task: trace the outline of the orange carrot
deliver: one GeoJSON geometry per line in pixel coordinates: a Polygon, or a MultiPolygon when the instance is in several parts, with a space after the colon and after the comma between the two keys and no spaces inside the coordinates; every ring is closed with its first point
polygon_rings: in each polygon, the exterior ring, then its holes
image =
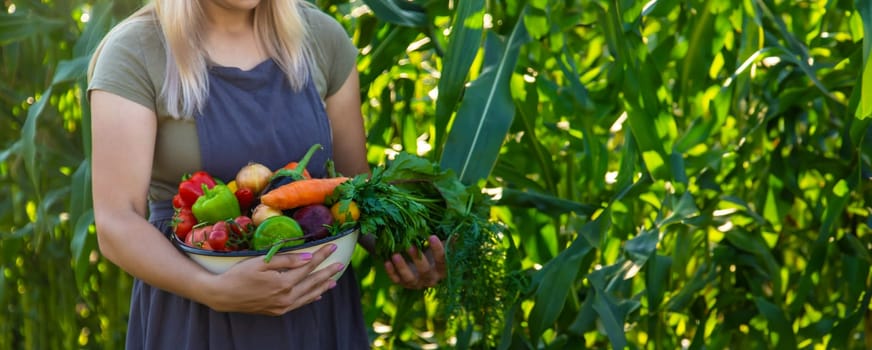
{"type": "Polygon", "coordinates": [[[330,196],[338,185],[350,179],[346,177],[336,177],[332,178],[319,178],[298,180],[278,187],[268,192],[260,197],[262,203],[270,207],[282,210],[290,209],[313,204],[321,204],[325,202],[326,197],[330,196]]]}

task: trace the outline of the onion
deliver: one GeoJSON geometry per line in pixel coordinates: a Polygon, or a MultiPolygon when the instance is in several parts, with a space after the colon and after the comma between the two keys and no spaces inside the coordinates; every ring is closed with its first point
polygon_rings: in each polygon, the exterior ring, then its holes
{"type": "Polygon", "coordinates": [[[275,216],[283,215],[283,212],[280,210],[261,203],[262,204],[257,205],[253,211],[251,217],[252,221],[255,226],[259,226],[263,221],[270,217],[275,216]]]}
{"type": "Polygon", "coordinates": [[[269,182],[272,175],[272,171],[264,165],[254,162],[250,162],[238,172],[235,179],[238,188],[241,189],[245,188],[250,190],[257,195],[266,187],[269,182]]]}

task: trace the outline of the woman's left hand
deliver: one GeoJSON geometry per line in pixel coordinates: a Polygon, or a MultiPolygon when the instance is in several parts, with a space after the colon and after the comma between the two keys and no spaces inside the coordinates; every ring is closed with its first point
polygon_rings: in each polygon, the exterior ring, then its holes
{"type": "Polygon", "coordinates": [[[385,260],[385,270],[392,281],[397,284],[409,289],[422,289],[435,286],[440,281],[447,276],[446,268],[444,246],[437,236],[434,235],[429,237],[429,247],[423,253],[413,246],[408,251],[411,262],[406,259],[402,254],[397,253],[392,255],[389,260],[385,260]]]}

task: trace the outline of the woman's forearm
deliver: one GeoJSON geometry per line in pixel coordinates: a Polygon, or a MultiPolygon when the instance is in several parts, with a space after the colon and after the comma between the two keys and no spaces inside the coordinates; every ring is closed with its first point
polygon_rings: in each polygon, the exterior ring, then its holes
{"type": "Polygon", "coordinates": [[[117,211],[103,215],[97,213],[97,228],[99,247],[102,254],[129,274],[153,286],[205,304],[209,303],[206,297],[211,294],[209,281],[213,275],[178,251],[166,237],[134,211],[117,211]]]}

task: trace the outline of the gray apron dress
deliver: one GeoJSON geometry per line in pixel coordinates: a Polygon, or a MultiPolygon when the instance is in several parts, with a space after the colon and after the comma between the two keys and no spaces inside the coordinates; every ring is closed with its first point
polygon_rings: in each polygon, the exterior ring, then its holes
{"type": "MultiPolygon", "coordinates": [[[[319,143],[325,147],[315,154],[307,170],[315,177],[325,176],[325,161],[332,156],[331,129],[320,97],[311,79],[302,91],[293,91],[280,68],[270,59],[247,71],[229,67],[209,67],[209,99],[196,120],[203,169],[225,182],[232,180],[239,169],[250,161],[259,162],[274,170],[300,158],[312,144],[319,143]]],[[[369,349],[369,342],[361,310],[358,282],[352,269],[348,268],[335,287],[324,294],[322,299],[278,317],[248,314],[217,312],[201,304],[148,285],[138,279],[134,281],[126,346],[130,349],[369,349]]],[[[173,211],[170,201],[149,203],[150,213],[149,221],[165,234],[171,234],[170,224],[173,211]]]]}

